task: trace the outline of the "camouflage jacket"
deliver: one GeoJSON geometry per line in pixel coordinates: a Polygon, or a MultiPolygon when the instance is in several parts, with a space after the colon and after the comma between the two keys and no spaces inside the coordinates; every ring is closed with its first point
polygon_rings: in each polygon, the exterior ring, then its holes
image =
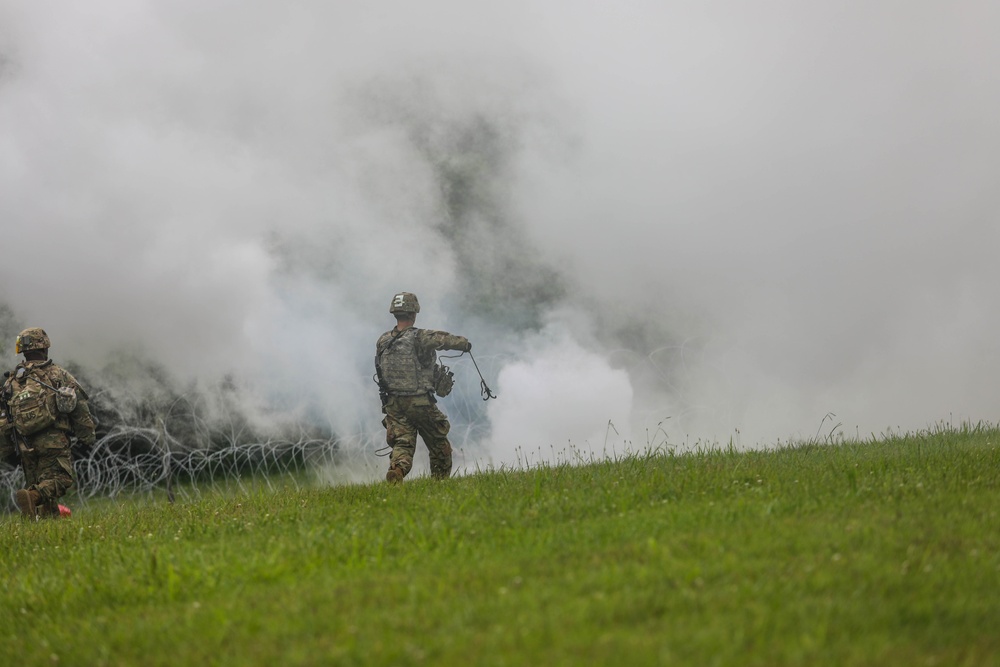
{"type": "Polygon", "coordinates": [[[16,397],[30,387],[38,388],[37,381],[49,385],[41,390],[50,394],[45,398],[55,405],[55,390],[62,388],[72,388],[76,396],[75,406],[66,414],[55,409],[53,423],[42,432],[48,432],[54,429],[64,432],[68,436],[75,437],[86,447],[94,445],[96,426],[89,409],[87,394],[71,374],[50,360],[40,361],[28,361],[20,363],[8,377],[0,391],[0,458],[8,458],[15,448],[15,438],[36,438],[40,433],[22,434],[15,429],[16,397]]]}
{"type": "Polygon", "coordinates": [[[377,342],[375,360],[376,372],[382,391],[394,395],[416,395],[433,391],[433,368],[437,360],[437,351],[442,350],[466,351],[470,344],[467,338],[441,331],[409,327],[401,331],[394,328],[381,335],[377,342]],[[408,355],[411,348],[413,356],[412,362],[408,364],[406,360],[386,359],[387,351],[408,355]],[[401,344],[406,340],[400,338],[405,333],[407,337],[412,337],[412,345],[401,344]]]}

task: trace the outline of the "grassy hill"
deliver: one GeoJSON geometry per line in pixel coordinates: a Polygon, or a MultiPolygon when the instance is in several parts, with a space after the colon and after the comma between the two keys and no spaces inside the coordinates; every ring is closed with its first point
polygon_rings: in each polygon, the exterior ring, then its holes
{"type": "Polygon", "coordinates": [[[771,451],[660,453],[586,465],[491,471],[440,482],[420,478],[397,488],[382,484],[218,495],[180,504],[111,503],[87,505],[67,520],[29,524],[14,515],[0,521],[0,553],[4,585],[0,606],[0,663],[7,665],[790,665],[998,665],[1000,656],[1000,429],[963,426],[860,442],[797,445],[771,451]]]}

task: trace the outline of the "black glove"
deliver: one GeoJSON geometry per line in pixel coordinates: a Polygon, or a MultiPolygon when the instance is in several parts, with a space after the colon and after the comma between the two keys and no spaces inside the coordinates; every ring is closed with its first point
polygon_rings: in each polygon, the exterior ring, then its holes
{"type": "Polygon", "coordinates": [[[472,343],[467,341],[464,350],[464,352],[471,352],[472,347],[472,343]]]}

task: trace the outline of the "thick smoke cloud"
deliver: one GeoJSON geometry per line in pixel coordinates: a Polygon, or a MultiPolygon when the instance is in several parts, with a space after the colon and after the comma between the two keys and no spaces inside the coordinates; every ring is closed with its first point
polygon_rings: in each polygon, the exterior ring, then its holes
{"type": "Polygon", "coordinates": [[[19,326],[44,325],[54,339],[52,357],[75,363],[119,403],[140,405],[157,381],[210,397],[226,386],[252,423],[332,433],[348,446],[367,449],[382,436],[371,366],[375,338],[392,324],[386,308],[394,291],[414,290],[423,304],[419,325],[467,334],[497,401],[478,401],[478,377],[469,359],[452,361],[463,390],[447,401],[464,467],[540,459],[569,447],[585,454],[648,445],[727,441],[751,447],[840,429],[850,436],[924,427],[940,420],[997,420],[997,343],[997,189],[999,48],[989,31],[1000,12],[986,1],[933,4],[848,2],[826,8],[791,2],[474,3],[437,0],[423,3],[386,2],[348,8],[329,3],[0,3],[0,216],[4,228],[0,283],[5,363],[16,362],[10,343],[19,326]]]}

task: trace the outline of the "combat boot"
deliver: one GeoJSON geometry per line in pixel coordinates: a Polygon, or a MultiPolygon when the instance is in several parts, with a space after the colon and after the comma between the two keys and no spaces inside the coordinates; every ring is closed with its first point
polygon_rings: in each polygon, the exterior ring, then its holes
{"type": "Polygon", "coordinates": [[[22,515],[28,517],[37,518],[37,508],[42,499],[41,495],[36,489],[18,489],[15,494],[15,501],[22,515]]]}
{"type": "Polygon", "coordinates": [[[402,470],[394,466],[391,466],[386,475],[386,479],[388,483],[395,484],[401,484],[403,480],[404,474],[402,470]]]}

